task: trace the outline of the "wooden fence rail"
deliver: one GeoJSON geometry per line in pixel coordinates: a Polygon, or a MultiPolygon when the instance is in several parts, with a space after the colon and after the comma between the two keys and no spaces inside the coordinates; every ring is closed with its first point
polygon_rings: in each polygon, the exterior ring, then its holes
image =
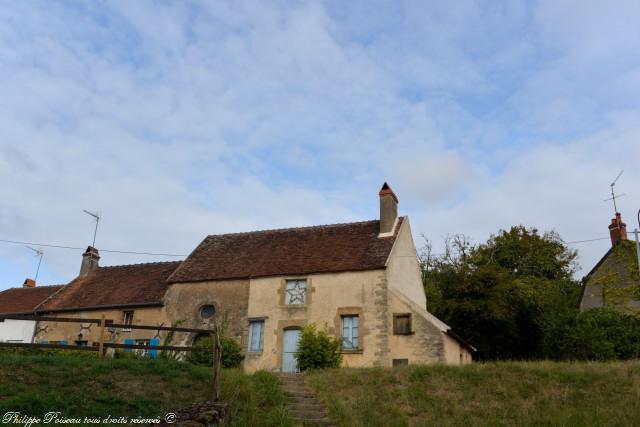
{"type": "Polygon", "coordinates": [[[214,343],[213,347],[212,396],[212,401],[218,401],[220,393],[220,382],[222,351],[217,323],[213,329],[205,329],[159,326],[148,325],[116,324],[113,320],[105,319],[104,314],[100,319],[94,318],[87,319],[29,315],[0,315],[0,322],[6,319],[17,320],[32,320],[40,322],[57,322],[88,323],[99,324],[100,330],[98,345],[84,346],[61,344],[39,343],[5,342],[0,342],[0,348],[5,347],[46,349],[57,349],[87,351],[98,351],[100,359],[104,357],[104,348],[176,351],[210,351],[206,348],[189,346],[127,344],[105,342],[105,328],[114,328],[181,332],[209,334],[213,337],[214,343]]]}

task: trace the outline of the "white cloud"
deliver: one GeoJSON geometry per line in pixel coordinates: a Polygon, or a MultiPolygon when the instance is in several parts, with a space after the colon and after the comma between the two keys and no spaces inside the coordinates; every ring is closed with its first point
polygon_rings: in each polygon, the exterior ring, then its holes
{"type": "MultiPolygon", "coordinates": [[[[452,7],[450,2],[380,5],[353,2],[272,5],[256,2],[150,4],[143,2],[114,2],[102,6],[24,3],[0,10],[0,238],[81,245],[89,244],[93,225],[82,209],[101,209],[103,216],[97,243],[102,248],[188,253],[205,234],[363,219],[377,216],[377,189],[387,179],[400,197],[402,211],[411,214],[414,232],[435,236],[462,231],[479,241],[501,228],[517,223],[557,229],[567,240],[604,236],[610,211],[599,199],[618,169],[626,169],[621,185],[637,181],[632,160],[637,153],[639,103],[630,96],[640,90],[640,61],[633,47],[638,27],[631,24],[635,4],[624,4],[614,11],[544,1],[539,8],[526,2],[468,2],[452,7]]],[[[19,246],[0,245],[1,287],[18,284],[31,268],[30,252],[19,246]]],[[[49,249],[45,258],[44,282],[67,281],[77,272],[79,252],[49,249]]],[[[104,253],[104,263],[138,262],[153,259],[104,253]]],[[[592,244],[582,258],[587,269],[604,249],[592,244]]],[[[629,210],[638,199],[631,189],[622,206],[629,210]]]]}

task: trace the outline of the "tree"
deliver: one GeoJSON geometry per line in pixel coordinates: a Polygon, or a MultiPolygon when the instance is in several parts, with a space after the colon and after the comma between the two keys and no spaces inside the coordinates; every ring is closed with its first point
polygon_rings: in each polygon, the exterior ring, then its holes
{"type": "Polygon", "coordinates": [[[474,246],[467,237],[460,235],[449,236],[445,242],[445,253],[439,256],[432,255],[430,241],[426,243],[420,255],[420,262],[430,311],[441,318],[479,350],[478,357],[482,359],[525,359],[543,357],[563,358],[563,340],[576,313],[579,286],[572,278],[576,268],[576,252],[568,249],[556,233],[551,232],[540,235],[537,230],[517,226],[492,236],[486,243],[474,246]]]}
{"type": "Polygon", "coordinates": [[[632,316],[610,308],[594,308],[581,313],[576,318],[575,324],[568,335],[567,344],[567,350],[571,358],[581,360],[597,360],[630,359],[640,357],[640,320],[632,316]]]}

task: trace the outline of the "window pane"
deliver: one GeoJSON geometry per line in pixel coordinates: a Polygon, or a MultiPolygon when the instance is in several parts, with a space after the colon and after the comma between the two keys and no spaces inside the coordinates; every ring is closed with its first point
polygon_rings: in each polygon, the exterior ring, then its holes
{"type": "Polygon", "coordinates": [[[249,351],[262,351],[263,347],[263,339],[264,321],[252,321],[250,324],[250,334],[249,351]]]}
{"type": "Polygon", "coordinates": [[[212,317],[215,313],[215,307],[212,305],[206,305],[201,308],[200,313],[200,314],[203,319],[207,319],[212,317]]]}
{"type": "Polygon", "coordinates": [[[342,348],[349,350],[357,350],[359,347],[359,337],[358,316],[342,316],[342,348]]]}

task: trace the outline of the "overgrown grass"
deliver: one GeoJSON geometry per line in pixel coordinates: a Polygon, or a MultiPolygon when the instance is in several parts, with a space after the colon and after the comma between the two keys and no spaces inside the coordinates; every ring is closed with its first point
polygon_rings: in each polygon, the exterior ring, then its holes
{"type": "MultiPolygon", "coordinates": [[[[61,411],[62,415],[71,418],[103,418],[107,416],[132,418],[139,416],[143,418],[162,417],[167,413],[210,398],[211,390],[211,369],[177,361],[124,359],[100,360],[90,357],[71,357],[67,355],[31,355],[0,352],[0,415],[11,411],[42,418],[45,413],[52,411],[61,411]]],[[[247,375],[238,369],[227,369],[222,372],[222,400],[228,403],[233,426],[285,426],[292,425],[285,410],[286,397],[281,391],[274,376],[265,372],[247,375]]]]}
{"type": "Polygon", "coordinates": [[[328,405],[332,416],[341,426],[594,426],[637,426],[640,422],[640,361],[607,363],[518,362],[480,363],[460,367],[436,365],[380,369],[348,369],[317,371],[309,374],[307,381],[328,405]]]}

